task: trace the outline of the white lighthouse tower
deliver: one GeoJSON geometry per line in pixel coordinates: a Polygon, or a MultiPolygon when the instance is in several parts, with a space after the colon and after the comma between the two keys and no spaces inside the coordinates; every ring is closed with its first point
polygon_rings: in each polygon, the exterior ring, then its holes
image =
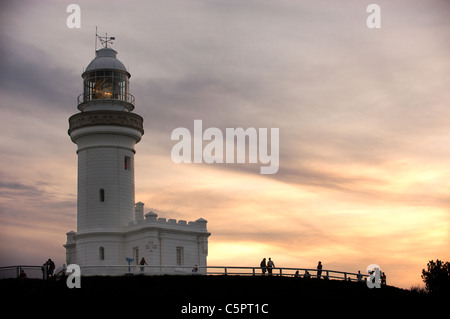
{"type": "MultiPolygon", "coordinates": [[[[162,218],[156,219],[157,215],[152,212],[143,216],[143,203],[135,204],[135,173],[134,166],[135,146],[144,134],[142,117],[133,113],[135,98],[129,92],[129,84],[130,74],[122,63],[117,58],[117,52],[108,46],[113,38],[99,37],[104,47],[96,51],[96,56],[87,67],[83,75],[83,93],[78,96],[78,108],[81,112],[70,117],[68,132],[72,141],[77,145],[78,165],[77,232],[67,232],[66,254],[67,264],[75,263],[81,266],[122,265],[126,263],[126,257],[133,258],[136,264],[143,256],[149,265],[165,265],[184,266],[187,259],[194,265],[206,266],[207,242],[206,220],[202,219],[192,222],[169,220],[162,218]]],[[[92,274],[104,274],[104,268],[86,270],[92,274]]],[[[155,271],[150,266],[148,271],[155,271]]]]}

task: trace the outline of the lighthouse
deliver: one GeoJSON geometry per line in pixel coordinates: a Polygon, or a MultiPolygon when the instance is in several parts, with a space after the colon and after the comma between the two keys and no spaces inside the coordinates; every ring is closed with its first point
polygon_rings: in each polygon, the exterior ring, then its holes
{"type": "Polygon", "coordinates": [[[79,112],[70,117],[68,133],[72,142],[77,145],[78,167],[77,208],[77,231],[67,232],[66,253],[66,263],[80,265],[85,274],[120,274],[124,269],[110,267],[124,265],[133,258],[133,263],[138,264],[143,258],[149,266],[143,272],[152,273],[171,273],[175,271],[183,272],[187,266],[206,266],[207,247],[209,234],[206,228],[207,221],[201,218],[189,223],[183,220],[160,218],[153,211],[144,215],[144,203],[135,203],[135,145],[140,142],[144,133],[143,118],[134,112],[135,98],[130,92],[130,74],[124,65],[117,57],[117,53],[110,45],[114,37],[98,37],[103,45],[81,75],[83,80],[83,92],[78,96],[77,105],[79,112]],[[162,266],[168,266],[162,272],[162,266]]]}

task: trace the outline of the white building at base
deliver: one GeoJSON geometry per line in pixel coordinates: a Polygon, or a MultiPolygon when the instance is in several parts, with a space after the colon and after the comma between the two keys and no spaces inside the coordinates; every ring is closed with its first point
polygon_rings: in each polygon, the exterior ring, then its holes
{"type": "MultiPolygon", "coordinates": [[[[70,117],[68,133],[78,149],[77,232],[71,231],[67,233],[67,241],[65,245],[67,264],[77,264],[82,267],[82,275],[123,274],[127,267],[113,267],[128,264],[126,258],[133,258],[132,264],[137,265],[143,257],[149,266],[144,269],[144,273],[157,274],[190,272],[195,265],[202,267],[207,265],[208,241],[207,221],[201,218],[191,222],[162,218],[151,212],[144,215],[144,203],[135,203],[135,175],[134,166],[135,144],[139,142],[144,134],[142,117],[132,112],[134,108],[134,96],[129,93],[129,81],[130,75],[123,64],[116,58],[117,52],[108,46],[106,41],[106,46],[96,51],[96,56],[82,74],[84,91],[78,98],[78,108],[81,112],[70,117]]],[[[206,270],[199,268],[200,273],[206,270]]]]}

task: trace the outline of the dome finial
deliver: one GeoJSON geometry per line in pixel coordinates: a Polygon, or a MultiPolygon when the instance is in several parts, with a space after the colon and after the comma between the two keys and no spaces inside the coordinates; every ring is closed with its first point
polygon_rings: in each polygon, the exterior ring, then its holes
{"type": "Polygon", "coordinates": [[[113,42],[111,41],[115,40],[115,37],[108,37],[106,32],[105,37],[103,37],[99,36],[97,32],[97,26],[96,29],[96,44],[95,49],[97,52],[97,40],[100,40],[101,44],[105,47],[103,48],[108,48],[108,44],[113,44],[113,42]]]}

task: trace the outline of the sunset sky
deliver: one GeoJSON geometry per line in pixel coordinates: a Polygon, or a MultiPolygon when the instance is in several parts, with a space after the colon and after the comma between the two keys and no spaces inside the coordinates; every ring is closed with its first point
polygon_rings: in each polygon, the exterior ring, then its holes
{"type": "Polygon", "coordinates": [[[136,99],[135,112],[143,117],[145,134],[135,150],[136,200],[145,203],[145,213],[153,209],[161,217],[189,220],[207,218],[210,231],[208,265],[257,266],[263,257],[271,257],[278,267],[314,268],[321,259],[324,269],[363,272],[369,264],[379,264],[389,283],[406,289],[421,283],[420,273],[430,259],[450,260],[450,2],[445,0],[420,1],[416,0],[265,1],[261,0],[133,1],[75,1],[81,8],[81,29],[69,29],[66,24],[68,6],[72,1],[2,1],[0,5],[0,227],[0,266],[22,264],[40,265],[50,257],[59,265],[65,262],[65,233],[76,228],[77,162],[76,147],[67,134],[69,116],[78,112],[76,98],[82,91],[82,72],[95,55],[95,28],[116,38],[112,46],[131,74],[131,91],[136,99]],[[259,175],[260,164],[174,164],[171,158],[171,132],[180,126],[192,130],[196,119],[202,120],[203,128],[280,128],[280,161],[278,173],[271,175],[259,175]],[[366,6],[375,2],[381,7],[381,29],[368,29],[366,6]]]}

